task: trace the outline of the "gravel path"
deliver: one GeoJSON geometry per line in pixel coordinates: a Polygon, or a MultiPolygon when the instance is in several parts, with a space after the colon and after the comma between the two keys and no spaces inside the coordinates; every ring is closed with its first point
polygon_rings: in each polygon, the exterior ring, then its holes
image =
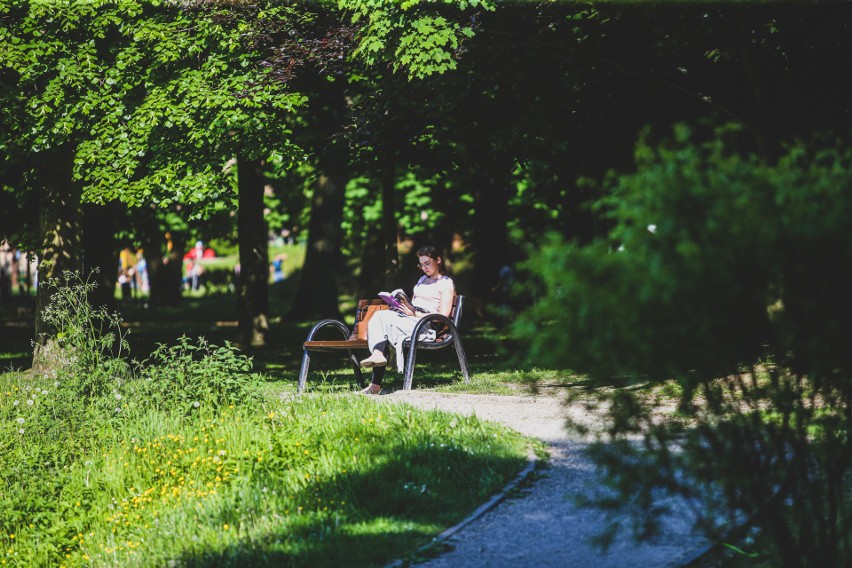
{"type": "Polygon", "coordinates": [[[438,568],[535,566],[540,567],[592,567],[596,568],[667,567],[681,566],[706,547],[706,540],[690,531],[690,517],[685,513],[678,518],[667,519],[663,537],[652,544],[635,544],[628,535],[619,535],[608,552],[604,553],[589,543],[589,538],[602,532],[605,518],[601,512],[576,506],[572,497],[588,493],[597,481],[593,464],[586,454],[583,441],[571,438],[564,427],[565,416],[589,419],[579,406],[564,406],[559,398],[548,396],[506,396],[449,394],[418,391],[397,391],[381,398],[389,402],[403,402],[425,409],[438,409],[464,414],[474,414],[480,418],[504,424],[524,434],[545,441],[550,448],[551,466],[540,473],[519,498],[509,498],[456,533],[447,542],[451,550],[423,563],[418,567],[438,568]]]}

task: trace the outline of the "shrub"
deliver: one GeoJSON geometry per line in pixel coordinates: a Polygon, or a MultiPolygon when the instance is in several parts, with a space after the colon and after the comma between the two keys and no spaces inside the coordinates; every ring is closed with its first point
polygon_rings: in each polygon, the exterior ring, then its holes
{"type": "Polygon", "coordinates": [[[852,241],[849,236],[852,213],[852,150],[794,147],[773,164],[730,151],[723,133],[705,144],[693,143],[688,127],[677,128],[674,141],[655,148],[639,144],[636,173],[613,178],[612,195],[596,205],[614,226],[606,239],[582,248],[553,237],[528,266],[543,284],[545,297],[518,320],[515,335],[529,342],[535,361],[563,364],[601,383],[623,385],[628,382],[677,380],[681,388],[681,418],[660,422],[638,392],[620,390],[610,406],[611,437],[596,451],[613,489],[597,503],[611,511],[633,511],[635,533],[646,538],[656,533],[654,495],[668,490],[696,503],[697,523],[716,538],[744,519],[751,519],[775,545],[776,563],[792,566],[848,565],[852,558],[849,431],[852,420],[852,353],[846,344],[852,332],[852,241]],[[638,432],[644,435],[643,445],[629,441],[638,432]]]}
{"type": "MultiPolygon", "coordinates": [[[[249,400],[256,378],[248,374],[252,361],[238,353],[234,346],[215,347],[200,339],[195,345],[184,337],[173,347],[161,345],[144,365],[124,359],[129,350],[120,318],[103,308],[94,308],[87,302],[95,284],[82,280],[78,274],[66,273],[61,281],[46,283],[56,289],[44,314],[45,321],[57,331],[50,350],[54,368],[46,373],[12,373],[4,376],[0,421],[4,429],[0,446],[4,466],[0,470],[0,534],[14,534],[15,529],[35,519],[52,518],[51,531],[60,538],[78,534],[82,511],[63,495],[87,493],[88,489],[79,487],[82,470],[90,470],[98,458],[95,454],[119,441],[123,431],[154,407],[179,418],[198,407],[210,408],[249,400]]],[[[36,558],[48,558],[53,552],[47,543],[35,552],[36,558]]]]}
{"type": "Polygon", "coordinates": [[[174,346],[160,344],[142,366],[137,386],[140,396],[154,406],[165,409],[180,408],[190,411],[203,405],[210,405],[217,407],[243,403],[257,396],[258,376],[250,373],[252,366],[251,359],[241,354],[236,346],[227,342],[221,347],[211,345],[202,337],[195,343],[183,335],[174,346]]]}

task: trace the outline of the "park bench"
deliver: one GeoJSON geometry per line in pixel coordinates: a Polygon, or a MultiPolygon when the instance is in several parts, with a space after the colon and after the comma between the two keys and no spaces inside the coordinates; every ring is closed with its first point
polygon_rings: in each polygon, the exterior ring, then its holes
{"type": "MultiPolygon", "coordinates": [[[[343,322],[333,319],[325,319],[314,325],[303,345],[303,355],[298,384],[298,393],[303,392],[306,384],[311,354],[318,352],[337,352],[346,351],[355,373],[356,379],[361,388],[365,386],[358,358],[354,352],[362,352],[363,356],[367,356],[367,322],[377,310],[390,308],[380,299],[369,300],[361,299],[357,304],[354,327],[350,330],[343,322]],[[345,339],[331,340],[315,340],[318,331],[326,327],[336,328],[345,339]]],[[[437,336],[434,341],[413,341],[409,339],[403,343],[405,358],[403,390],[411,390],[417,350],[432,351],[454,346],[465,382],[470,382],[469,368],[459,332],[464,296],[455,296],[452,309],[449,319],[441,314],[426,314],[416,324],[411,337],[416,338],[430,325],[436,329],[437,336]]]]}

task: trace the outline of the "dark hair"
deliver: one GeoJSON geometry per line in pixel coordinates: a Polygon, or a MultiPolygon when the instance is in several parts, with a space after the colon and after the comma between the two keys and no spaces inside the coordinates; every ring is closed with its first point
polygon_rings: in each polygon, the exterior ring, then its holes
{"type": "Polygon", "coordinates": [[[437,267],[440,274],[447,274],[445,263],[443,262],[443,256],[440,249],[434,246],[428,245],[429,246],[424,246],[417,250],[416,256],[427,256],[437,262],[438,257],[442,259],[442,262],[438,263],[437,267]]]}

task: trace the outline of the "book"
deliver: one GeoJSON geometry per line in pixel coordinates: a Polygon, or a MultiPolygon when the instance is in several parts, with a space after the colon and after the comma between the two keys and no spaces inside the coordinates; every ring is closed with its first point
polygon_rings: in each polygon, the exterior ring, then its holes
{"type": "Polygon", "coordinates": [[[393,308],[399,309],[406,308],[412,311],[415,311],[415,309],[406,293],[401,289],[396,289],[388,293],[384,291],[378,293],[378,297],[393,308]]]}

